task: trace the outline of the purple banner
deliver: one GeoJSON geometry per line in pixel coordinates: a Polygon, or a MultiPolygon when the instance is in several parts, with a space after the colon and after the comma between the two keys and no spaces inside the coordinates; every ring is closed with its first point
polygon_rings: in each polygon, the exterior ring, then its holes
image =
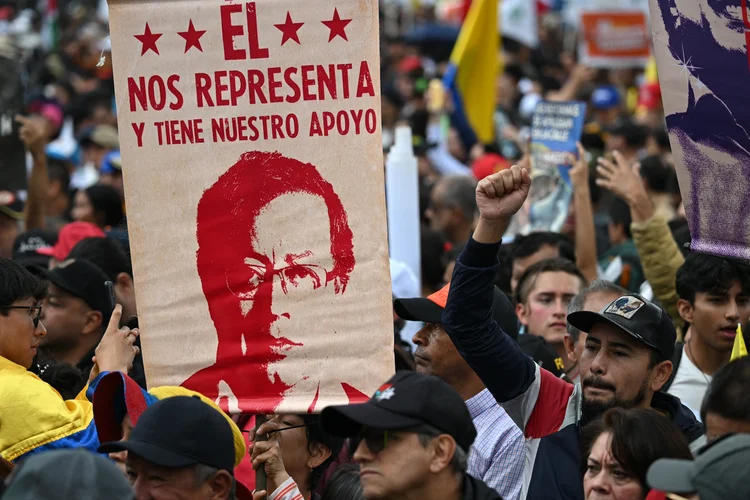
{"type": "Polygon", "coordinates": [[[650,5],[655,50],[669,135],[692,238],[691,250],[750,260],[750,106],[750,61],[747,48],[750,30],[746,0],[651,0],[650,5]]]}

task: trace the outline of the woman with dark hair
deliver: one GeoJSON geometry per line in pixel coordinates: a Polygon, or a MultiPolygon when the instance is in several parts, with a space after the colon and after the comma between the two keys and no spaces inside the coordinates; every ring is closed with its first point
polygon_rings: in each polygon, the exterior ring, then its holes
{"type": "Polygon", "coordinates": [[[74,204],[71,214],[72,218],[76,221],[90,222],[105,230],[118,227],[122,224],[124,218],[123,203],[120,194],[111,186],[98,184],[77,192],[75,196],[74,204]]]}
{"type": "Polygon", "coordinates": [[[609,498],[619,500],[644,500],[648,492],[646,477],[649,466],[659,458],[692,459],[692,455],[681,431],[671,420],[650,409],[629,409],[615,408],[606,412],[603,417],[592,422],[584,428],[581,436],[583,488],[586,500],[609,498]]]}
{"type": "MultiPolygon", "coordinates": [[[[320,423],[320,415],[306,414],[301,415],[289,414],[269,416],[269,421],[260,426],[257,431],[260,436],[266,435],[269,441],[253,441],[252,452],[253,467],[257,469],[265,464],[265,471],[267,476],[268,494],[278,490],[293,491],[294,485],[305,500],[320,499],[318,495],[314,493],[325,473],[340,452],[344,442],[342,438],[333,436],[324,431],[320,423]]],[[[250,431],[250,438],[255,439],[255,432],[250,431]]]]}
{"type": "Polygon", "coordinates": [[[322,500],[363,500],[365,499],[361,485],[359,475],[360,469],[358,465],[352,464],[347,464],[338,467],[328,481],[322,495],[322,500]]]}

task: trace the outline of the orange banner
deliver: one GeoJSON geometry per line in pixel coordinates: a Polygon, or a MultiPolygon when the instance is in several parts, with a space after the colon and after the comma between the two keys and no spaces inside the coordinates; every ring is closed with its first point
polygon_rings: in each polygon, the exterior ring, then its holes
{"type": "Polygon", "coordinates": [[[581,13],[581,62],[589,66],[603,68],[642,67],[646,65],[650,52],[650,42],[651,38],[647,18],[644,12],[638,11],[621,11],[615,12],[591,11],[581,13]]]}

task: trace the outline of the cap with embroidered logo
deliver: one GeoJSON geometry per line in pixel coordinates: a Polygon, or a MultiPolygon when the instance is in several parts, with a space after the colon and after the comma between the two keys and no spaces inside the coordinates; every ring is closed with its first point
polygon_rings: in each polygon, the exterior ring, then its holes
{"type": "Polygon", "coordinates": [[[470,414],[464,401],[456,391],[442,380],[434,376],[405,371],[398,373],[378,389],[367,403],[338,406],[330,406],[324,409],[321,415],[321,422],[325,430],[331,434],[343,437],[356,436],[363,426],[382,430],[408,430],[427,425],[453,437],[458,445],[465,451],[469,450],[477,434],[470,414]]]}
{"type": "Polygon", "coordinates": [[[640,295],[634,294],[623,296],[615,300],[602,309],[599,313],[588,311],[580,311],[569,314],[566,320],[573,326],[588,334],[595,324],[606,323],[622,330],[657,351],[666,359],[671,359],[676,339],[676,333],[674,325],[666,312],[640,295]]]}

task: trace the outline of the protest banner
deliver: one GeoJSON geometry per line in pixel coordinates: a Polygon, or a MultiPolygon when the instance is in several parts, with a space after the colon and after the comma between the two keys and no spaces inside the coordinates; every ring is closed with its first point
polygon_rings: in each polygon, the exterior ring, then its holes
{"type": "Polygon", "coordinates": [[[750,32],[746,0],[680,2],[673,0],[652,0],[650,5],[655,52],[667,126],[691,236],[691,250],[744,259],[750,259],[750,117],[747,101],[747,89],[750,84],[750,69],[748,55],[750,32]]]}
{"type": "Polygon", "coordinates": [[[376,0],[338,0],[332,3],[303,0],[262,0],[236,3],[213,0],[110,0],[111,40],[129,227],[146,372],[149,385],[181,385],[205,394],[231,413],[314,412],[325,406],[365,400],[393,371],[393,326],[387,243],[380,117],[378,6],[376,0]]]}
{"type": "Polygon", "coordinates": [[[528,226],[524,232],[539,231],[548,231],[559,232],[567,219],[572,192],[569,170],[571,166],[569,154],[577,155],[577,143],[581,137],[585,116],[586,104],[579,102],[552,102],[542,101],[537,105],[532,119],[531,138],[532,186],[529,195],[529,210],[528,226]]]}
{"type": "Polygon", "coordinates": [[[581,63],[588,66],[599,68],[618,68],[643,67],[647,64],[650,53],[650,35],[647,16],[644,12],[637,10],[626,11],[596,10],[596,11],[581,11],[580,44],[581,63]]]}

